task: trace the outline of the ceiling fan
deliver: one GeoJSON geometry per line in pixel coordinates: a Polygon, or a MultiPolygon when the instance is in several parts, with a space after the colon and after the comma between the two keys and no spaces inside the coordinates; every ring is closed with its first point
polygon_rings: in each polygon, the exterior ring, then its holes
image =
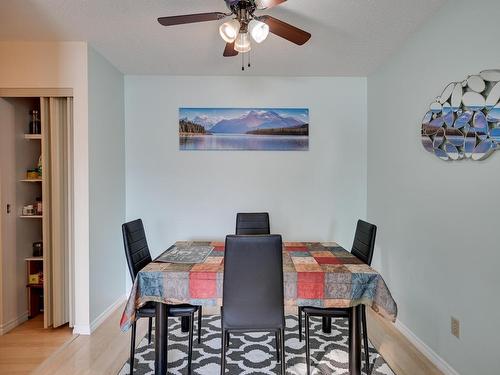
{"type": "Polygon", "coordinates": [[[219,26],[219,31],[220,35],[227,44],[222,55],[226,57],[237,56],[239,52],[243,54],[250,51],[252,47],[251,39],[257,43],[263,42],[267,37],[270,32],[298,45],[303,45],[311,38],[311,34],[287,23],[268,15],[260,15],[253,14],[258,10],[263,10],[271,8],[286,2],[288,0],[224,0],[231,13],[216,12],[202,13],[183,15],[162,17],[158,18],[158,22],[164,26],[171,26],[192,23],[221,20],[228,17],[234,16],[232,20],[226,22],[219,26]]]}

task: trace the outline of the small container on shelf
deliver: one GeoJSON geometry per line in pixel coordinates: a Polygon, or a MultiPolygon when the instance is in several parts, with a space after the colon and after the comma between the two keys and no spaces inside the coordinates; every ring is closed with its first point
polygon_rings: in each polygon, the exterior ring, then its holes
{"type": "Polygon", "coordinates": [[[26,178],[29,180],[34,180],[39,179],[39,174],[37,170],[35,169],[29,169],[28,171],[27,169],[26,178]]]}
{"type": "Polygon", "coordinates": [[[30,274],[28,280],[28,282],[30,285],[41,284],[40,279],[40,273],[35,273],[37,274],[30,274]]]}
{"type": "Polygon", "coordinates": [[[43,243],[42,241],[38,241],[33,243],[33,257],[39,257],[43,256],[43,243]]]}
{"type": "Polygon", "coordinates": [[[31,119],[29,125],[29,134],[41,134],[41,123],[38,110],[35,109],[30,111],[31,119]]]}
{"type": "Polygon", "coordinates": [[[36,171],[38,174],[38,178],[41,179],[42,177],[42,155],[40,155],[38,160],[38,164],[36,170],[36,171]]]}
{"type": "Polygon", "coordinates": [[[41,197],[37,197],[36,200],[35,214],[37,215],[41,215],[43,214],[43,210],[42,199],[41,197]]]}
{"type": "Polygon", "coordinates": [[[32,204],[28,205],[23,206],[22,212],[22,216],[34,216],[35,214],[35,210],[32,204]]]}

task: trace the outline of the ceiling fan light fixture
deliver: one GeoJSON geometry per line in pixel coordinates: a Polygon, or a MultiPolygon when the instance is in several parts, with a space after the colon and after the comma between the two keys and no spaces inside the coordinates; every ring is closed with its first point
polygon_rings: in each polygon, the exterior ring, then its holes
{"type": "Polygon", "coordinates": [[[256,20],[254,19],[250,21],[249,26],[249,31],[251,35],[255,42],[260,43],[262,42],[268,37],[269,33],[269,27],[267,24],[256,20]]]}
{"type": "Polygon", "coordinates": [[[256,0],[255,3],[256,7],[259,9],[265,9],[267,7],[266,4],[265,0],[256,0]]]}
{"type": "Polygon", "coordinates": [[[251,45],[250,38],[248,33],[239,33],[235,41],[234,48],[237,52],[244,53],[249,52],[251,49],[251,45]]]}
{"type": "Polygon", "coordinates": [[[240,23],[237,19],[233,19],[233,20],[226,22],[221,25],[219,29],[220,35],[225,42],[229,43],[233,43],[237,38],[241,27],[240,23]]]}

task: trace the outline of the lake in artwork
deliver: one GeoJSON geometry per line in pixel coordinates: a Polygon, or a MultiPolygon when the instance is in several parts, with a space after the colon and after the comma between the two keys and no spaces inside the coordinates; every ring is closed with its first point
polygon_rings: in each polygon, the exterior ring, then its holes
{"type": "Polygon", "coordinates": [[[203,108],[179,108],[179,140],[180,150],[245,150],[268,151],[307,151],[309,147],[309,110],[300,108],[203,108]]]}

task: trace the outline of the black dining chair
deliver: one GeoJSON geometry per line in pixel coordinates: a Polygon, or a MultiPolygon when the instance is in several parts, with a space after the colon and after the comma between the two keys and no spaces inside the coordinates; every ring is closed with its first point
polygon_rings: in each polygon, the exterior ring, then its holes
{"type": "Polygon", "coordinates": [[[221,310],[221,374],[225,375],[226,361],[226,354],[228,347],[227,334],[232,333],[261,332],[274,332],[276,340],[276,349],[277,361],[281,363],[281,375],[285,375],[285,357],[284,332],[285,328],[284,305],[282,248],[282,239],[280,235],[244,236],[237,236],[231,235],[226,237],[224,264],[223,289],[223,298],[221,310]]]}
{"type": "MultiPolygon", "coordinates": [[[[362,220],[358,220],[351,253],[367,265],[371,265],[374,250],[377,228],[376,226],[362,220]]],[[[309,318],[313,316],[327,318],[350,318],[350,308],[321,308],[310,306],[312,307],[298,307],[299,334],[299,341],[302,341],[302,313],[305,317],[306,352],[307,374],[310,375],[310,358],[309,335],[309,318]]],[[[362,323],[365,358],[366,373],[369,374],[369,350],[366,317],[366,310],[365,305],[362,305],[362,323]]]]}
{"type": "Polygon", "coordinates": [[[236,235],[270,235],[270,228],[269,213],[237,213],[236,224],[236,235]]]}
{"type": "MultiPolygon", "coordinates": [[[[266,213],[237,213],[236,222],[236,235],[270,235],[270,224],[269,215],[266,211],[266,213]]],[[[226,343],[229,344],[230,338],[229,332],[226,337],[226,343]]]]}
{"type": "MultiPolygon", "coordinates": [[[[122,224],[122,231],[126,257],[130,273],[133,281],[134,281],[139,271],[149,264],[152,260],[147,242],[144,228],[142,220],[140,219],[122,224]]],[[[168,305],[168,317],[189,318],[189,336],[188,367],[190,373],[191,371],[192,354],[193,340],[193,328],[194,314],[198,311],[198,343],[201,343],[201,333],[202,307],[186,304],[168,305]]],[[[136,332],[136,321],[141,318],[149,318],[148,331],[148,343],[151,344],[152,326],[152,320],[156,315],[156,302],[148,302],[144,305],[136,310],[135,318],[132,324],[130,356],[130,374],[133,374],[133,369],[135,352],[136,332]]]]}

